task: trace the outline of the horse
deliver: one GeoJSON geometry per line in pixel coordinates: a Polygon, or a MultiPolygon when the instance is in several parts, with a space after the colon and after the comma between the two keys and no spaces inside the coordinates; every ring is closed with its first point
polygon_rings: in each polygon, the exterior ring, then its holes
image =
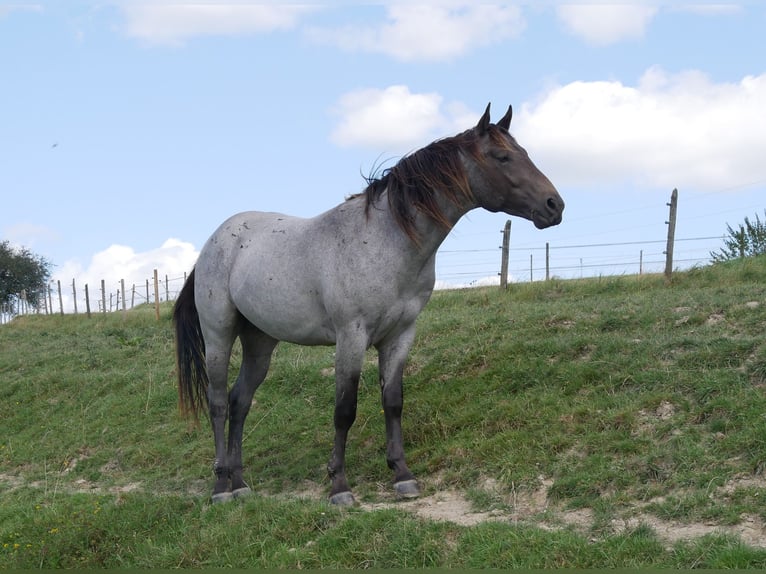
{"type": "Polygon", "coordinates": [[[224,221],[206,242],[178,297],[173,310],[180,410],[191,417],[206,408],[212,427],[215,449],[213,503],[223,502],[252,492],[243,478],[242,449],[243,428],[255,392],[268,373],[272,353],[280,340],[305,345],[335,345],[334,443],[327,469],[330,481],[329,501],[339,506],[356,503],[346,476],[345,457],[347,437],[356,416],[358,386],[366,351],[373,346],[378,351],[379,380],[386,432],[386,461],[393,474],[393,490],[398,498],[415,498],[421,493],[418,482],[406,464],[402,438],[403,370],[415,336],[415,320],[428,301],[435,285],[435,252],[462,215],[477,207],[531,220],[539,230],[561,223],[564,203],[556,189],[509,132],[513,107],[495,124],[491,123],[489,104],[476,125],[460,134],[438,140],[401,158],[396,164],[366,178],[367,188],[318,216],[307,218],[253,211],[236,214],[224,221]],[[232,348],[238,337],[243,352],[237,379],[229,391],[227,376],[232,348]]]}

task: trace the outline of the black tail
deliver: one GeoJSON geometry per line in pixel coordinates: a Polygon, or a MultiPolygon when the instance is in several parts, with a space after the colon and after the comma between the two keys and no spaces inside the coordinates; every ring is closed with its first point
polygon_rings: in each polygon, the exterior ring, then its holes
{"type": "Polygon", "coordinates": [[[208,380],[205,359],[205,344],[203,338],[194,296],[194,270],[191,271],[175,303],[173,314],[176,337],[176,354],[178,381],[179,405],[182,413],[187,416],[192,414],[196,419],[199,413],[206,405],[208,380]]]}

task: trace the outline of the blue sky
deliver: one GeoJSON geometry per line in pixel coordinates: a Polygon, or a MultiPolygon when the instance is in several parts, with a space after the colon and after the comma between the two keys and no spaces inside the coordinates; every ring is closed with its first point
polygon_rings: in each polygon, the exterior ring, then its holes
{"type": "MultiPolygon", "coordinates": [[[[719,247],[727,226],[764,212],[766,204],[766,7],[760,2],[733,4],[629,3],[431,4],[114,2],[0,3],[0,238],[31,249],[55,264],[52,274],[63,282],[143,283],[153,270],[178,278],[193,265],[198,249],[225,217],[242,210],[278,211],[308,217],[322,212],[364,188],[362,175],[440,137],[470,128],[490,101],[496,120],[510,103],[514,106],[513,134],[568,202],[561,226],[541,231],[525,220],[514,219],[511,237],[511,273],[518,280],[528,280],[531,254],[534,279],[540,278],[545,242],[551,245],[553,274],[564,277],[637,272],[641,250],[647,270],[660,270],[670,191],[679,189],[676,256],[679,268],[700,260],[719,247]]],[[[496,279],[505,214],[470,212],[451,233],[437,257],[438,282],[462,286],[496,279]]]]}

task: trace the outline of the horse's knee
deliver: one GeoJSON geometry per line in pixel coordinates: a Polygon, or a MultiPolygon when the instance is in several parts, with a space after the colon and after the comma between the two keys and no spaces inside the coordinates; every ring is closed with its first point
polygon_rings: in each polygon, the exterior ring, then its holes
{"type": "Polygon", "coordinates": [[[356,401],[345,401],[336,405],[335,409],[334,420],[335,427],[338,429],[347,430],[352,426],[355,421],[357,410],[357,406],[356,401]]]}
{"type": "Polygon", "coordinates": [[[343,377],[338,381],[336,381],[336,395],[334,417],[335,428],[339,430],[348,430],[353,424],[355,420],[357,412],[357,397],[358,391],[359,373],[355,373],[348,377],[343,377]]]}
{"type": "Polygon", "coordinates": [[[382,402],[384,411],[387,416],[401,417],[403,406],[403,394],[401,385],[383,385],[381,389],[382,397],[382,402]]]}

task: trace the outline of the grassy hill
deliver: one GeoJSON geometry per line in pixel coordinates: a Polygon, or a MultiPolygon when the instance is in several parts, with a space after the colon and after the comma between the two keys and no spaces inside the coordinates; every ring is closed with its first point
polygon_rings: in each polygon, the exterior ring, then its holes
{"type": "Polygon", "coordinates": [[[245,431],[244,454],[247,478],[257,494],[240,502],[212,507],[208,501],[213,453],[211,432],[179,418],[169,306],[158,323],[151,309],[92,316],[28,316],[0,328],[0,568],[95,567],[450,567],[766,567],[766,258],[759,257],[678,273],[670,286],[657,276],[621,277],[514,285],[505,293],[495,288],[436,293],[420,319],[417,341],[406,372],[404,426],[408,462],[425,489],[421,501],[396,503],[391,496],[374,352],[362,378],[358,419],[351,433],[347,463],[351,484],[362,504],[349,511],[328,506],[325,468],[332,444],[333,348],[278,347],[269,377],[258,392],[245,431]]]}

